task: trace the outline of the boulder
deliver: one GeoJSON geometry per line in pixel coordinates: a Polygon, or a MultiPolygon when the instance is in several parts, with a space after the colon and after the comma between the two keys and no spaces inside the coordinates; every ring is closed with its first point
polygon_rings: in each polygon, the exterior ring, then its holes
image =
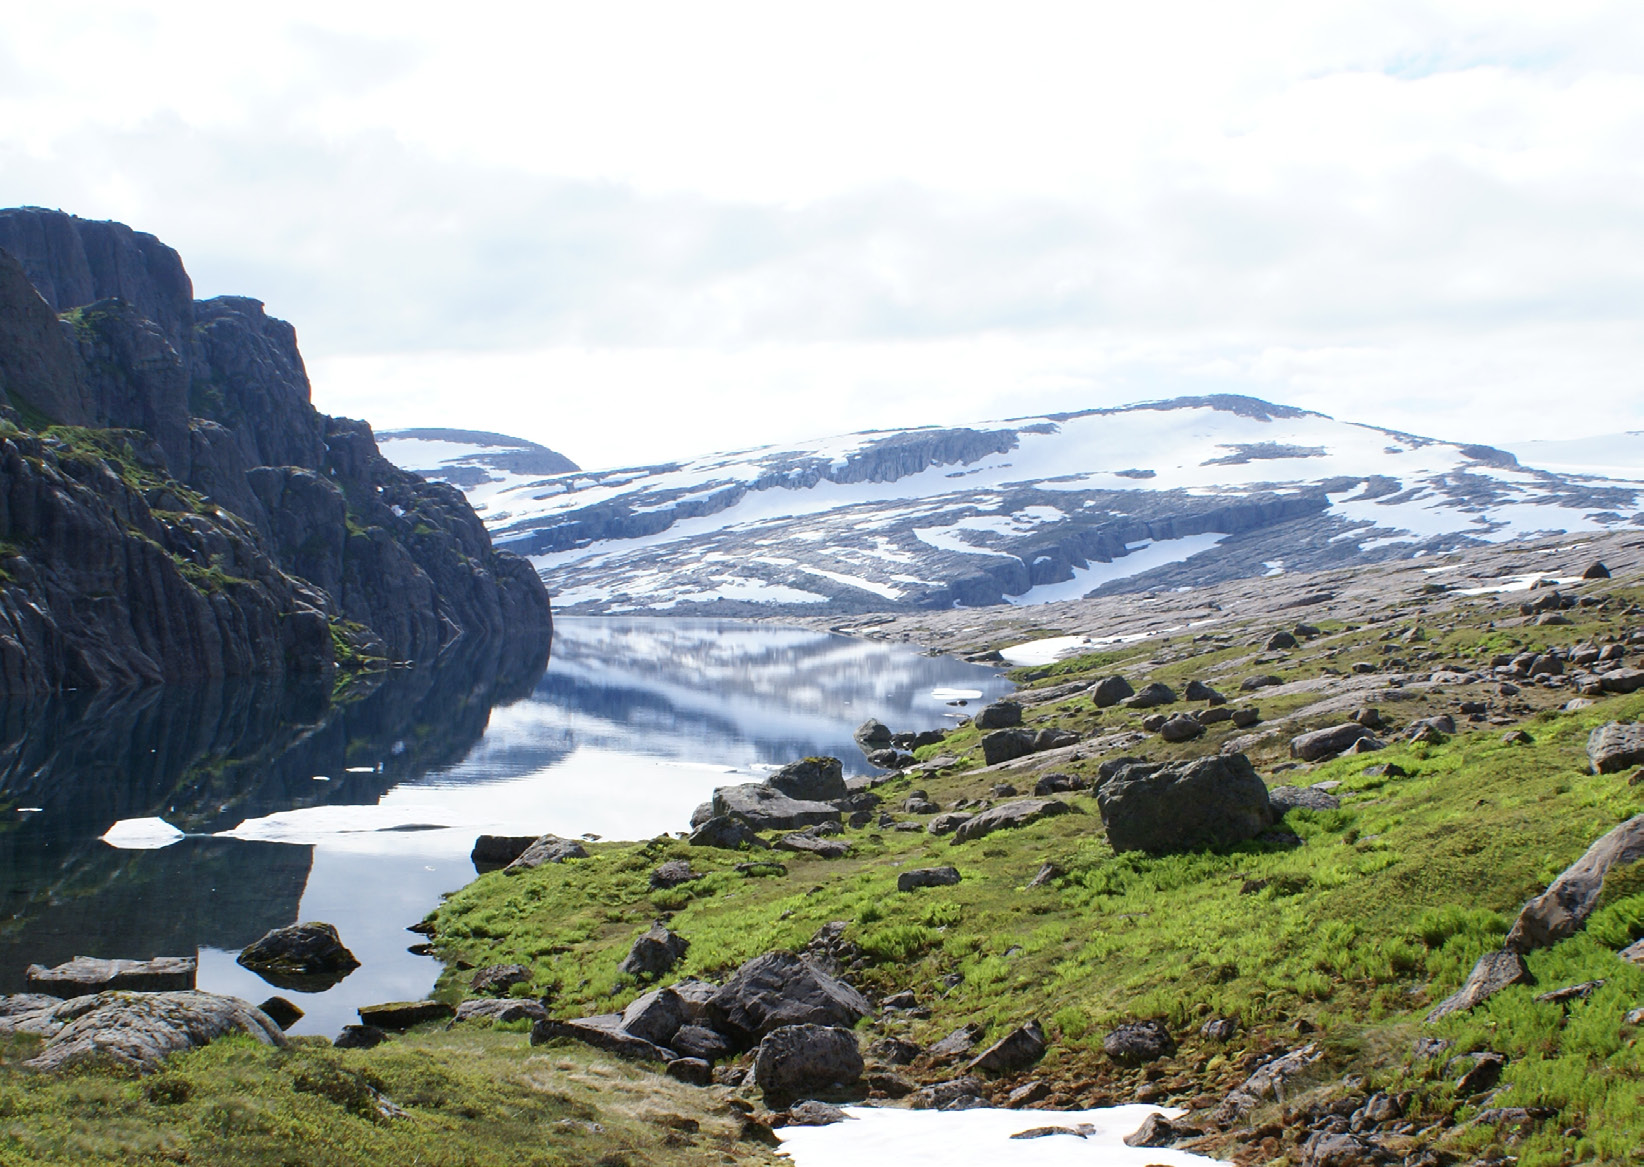
{"type": "Polygon", "coordinates": [[[842,771],[842,764],[839,758],[814,755],[789,764],[774,772],[766,781],[769,786],[789,798],[801,801],[824,801],[845,797],[848,793],[842,771]]]}
{"type": "MultiPolygon", "coordinates": [[[[842,821],[841,811],[827,802],[795,799],[764,783],[751,783],[715,789],[712,802],[714,816],[738,816],[755,830],[779,830],[790,831],[826,822],[838,824],[842,821]]],[[[847,791],[841,789],[836,797],[843,797],[847,791]]]]}
{"type": "Polygon", "coordinates": [[[1001,804],[983,811],[958,827],[954,833],[954,844],[983,837],[997,830],[1022,827],[1046,817],[1066,813],[1073,809],[1057,799],[1022,799],[1001,804]]]}
{"type": "Polygon", "coordinates": [[[659,1046],[671,1046],[673,1038],[687,1020],[684,1003],[672,988],[662,988],[643,994],[628,1005],[622,1013],[622,1028],[627,1032],[659,1046]]]}
{"type": "Polygon", "coordinates": [[[1204,1023],[1200,1029],[1200,1036],[1206,1040],[1221,1042],[1231,1041],[1238,1033],[1238,1025],[1235,1019],[1226,1017],[1214,1017],[1204,1023]]]}
{"type": "Polygon", "coordinates": [[[1334,1131],[1321,1129],[1313,1132],[1301,1145],[1301,1167],[1371,1167],[1378,1164],[1391,1164],[1399,1161],[1398,1157],[1387,1152],[1375,1143],[1348,1131],[1334,1131]]]}
{"type": "Polygon", "coordinates": [[[701,1087],[713,1086],[713,1076],[711,1063],[704,1059],[687,1056],[670,1061],[666,1064],[665,1072],[669,1077],[686,1084],[701,1087]]]}
{"type": "Polygon", "coordinates": [[[694,978],[688,978],[674,983],[671,987],[680,1000],[688,1020],[694,1023],[706,1019],[708,1003],[718,991],[720,986],[694,978]]]}
{"type": "Polygon", "coordinates": [[[1038,734],[1034,731],[1018,728],[997,730],[986,734],[981,740],[985,765],[993,765],[1035,753],[1038,734]]]}
{"type": "MultiPolygon", "coordinates": [[[[1035,782],[1033,792],[1035,796],[1044,797],[1054,794],[1076,792],[1086,789],[1090,783],[1076,776],[1063,773],[1049,773],[1043,775],[1035,782]]],[[[1012,789],[1012,796],[1016,793],[1012,789]]]]}
{"type": "Polygon", "coordinates": [[[1260,714],[1258,709],[1254,707],[1241,707],[1232,711],[1230,717],[1234,726],[1240,728],[1248,728],[1260,721],[1260,714]]]}
{"type": "Polygon", "coordinates": [[[715,1030],[701,1025],[687,1024],[679,1027],[671,1036],[670,1046],[683,1056],[701,1059],[711,1064],[729,1056],[735,1051],[730,1042],[715,1030]]]}
{"type": "Polygon", "coordinates": [[[1594,774],[1613,773],[1644,762],[1644,723],[1631,722],[1627,723],[1612,722],[1591,731],[1587,745],[1587,753],[1594,774]]]}
{"type": "Polygon", "coordinates": [[[1298,641],[1295,635],[1285,630],[1278,630],[1273,633],[1264,644],[1264,648],[1269,651],[1289,650],[1298,647],[1298,641]]]}
{"type": "Polygon", "coordinates": [[[1258,674],[1244,678],[1239,685],[1241,691],[1250,692],[1261,688],[1279,686],[1285,683],[1279,675],[1269,674],[1258,674]]]}
{"type": "Polygon", "coordinates": [[[1113,675],[1100,680],[1091,688],[1090,692],[1095,705],[1099,708],[1106,708],[1116,705],[1135,694],[1135,690],[1123,676],[1113,675]]]}
{"type": "Polygon", "coordinates": [[[1598,679],[1599,685],[1604,692],[1620,694],[1632,693],[1644,687],[1644,670],[1629,668],[1618,668],[1601,674],[1598,679]]]}
{"type": "Polygon", "coordinates": [[[511,863],[527,850],[540,836],[503,836],[483,834],[476,838],[470,857],[475,868],[482,873],[504,867],[511,863]]]}
{"type": "Polygon", "coordinates": [[[1167,719],[1158,732],[1166,742],[1179,743],[1195,739],[1205,734],[1205,727],[1196,717],[1186,714],[1178,714],[1167,719]]]}
{"type": "Polygon", "coordinates": [[[1193,701],[1205,701],[1215,704],[1222,704],[1226,699],[1222,694],[1210,686],[1199,680],[1191,680],[1184,688],[1183,695],[1186,700],[1193,701]]]}
{"type": "Polygon", "coordinates": [[[525,966],[516,963],[482,967],[474,971],[470,978],[469,991],[480,994],[496,996],[505,995],[517,984],[529,984],[532,979],[531,971],[525,966]]]}
{"type": "Polygon", "coordinates": [[[1273,824],[1276,816],[1269,802],[1267,789],[1245,755],[1234,753],[1169,764],[1136,764],[1123,768],[1101,787],[1097,797],[1110,844],[1118,851],[1138,850],[1156,854],[1213,847],[1229,847],[1256,837],[1273,824]]]}
{"type": "Polygon", "coordinates": [[[633,976],[659,976],[671,970],[689,948],[689,941],[673,933],[659,921],[654,923],[635,940],[628,954],[618,966],[619,972],[633,976]]]}
{"type": "Polygon", "coordinates": [[[558,1039],[571,1039],[622,1057],[638,1060],[666,1063],[675,1060],[674,1051],[627,1032],[622,1026],[622,1013],[610,1013],[568,1020],[558,1020],[546,1017],[533,1022],[529,1044],[537,1045],[558,1039]]]}
{"type": "Polygon", "coordinates": [[[688,860],[675,859],[664,863],[652,871],[649,878],[649,884],[652,889],[661,890],[671,889],[680,885],[703,878],[702,874],[693,871],[688,860]]]}
{"type": "Polygon", "coordinates": [[[451,1005],[438,1001],[424,1000],[407,1002],[396,1002],[359,1006],[357,1011],[363,1024],[389,1031],[404,1030],[425,1022],[448,1019],[455,1015],[451,1005]]]}
{"type": "Polygon", "coordinates": [[[328,922],[308,922],[272,930],[244,949],[237,958],[238,963],[280,988],[308,991],[340,981],[359,966],[360,962],[341,942],[336,928],[328,922]]]}
{"type": "Polygon", "coordinates": [[[305,1015],[305,1011],[284,997],[274,996],[266,999],[257,1008],[278,1025],[282,1031],[286,1031],[305,1015]]]}
{"type": "Polygon", "coordinates": [[[960,882],[960,874],[957,869],[951,866],[908,870],[899,874],[897,882],[898,892],[907,892],[922,888],[954,885],[960,882]]]}
{"type": "Polygon", "coordinates": [[[1155,1112],[1148,1115],[1139,1128],[1123,1138],[1124,1144],[1134,1148],[1161,1148],[1168,1147],[1177,1140],[1197,1136],[1202,1132],[1192,1127],[1178,1127],[1160,1113],[1155,1112]]]}
{"type": "Polygon", "coordinates": [[[852,849],[852,845],[844,840],[824,837],[801,832],[789,834],[777,840],[773,845],[777,850],[812,854],[824,859],[836,859],[845,857],[852,849]]]}
{"type": "Polygon", "coordinates": [[[796,1126],[819,1126],[828,1125],[853,1119],[843,1109],[815,1100],[806,1100],[795,1104],[787,1109],[787,1125],[796,1126]]]}
{"type": "Polygon", "coordinates": [[[143,991],[178,991],[194,989],[197,965],[193,957],[160,957],[148,960],[104,959],[76,955],[71,961],[49,968],[36,964],[29,965],[26,971],[27,986],[31,991],[63,998],[71,998],[114,990],[143,991]]]}
{"type": "Polygon", "coordinates": [[[799,1024],[850,1027],[873,1010],[870,1004],[857,990],[792,952],[774,951],[747,961],[709,1001],[706,1014],[714,1029],[748,1046],[778,1027],[799,1024]]]}
{"type": "Polygon", "coordinates": [[[1040,729],[1034,738],[1033,747],[1035,753],[1064,747],[1076,743],[1079,739],[1079,735],[1075,731],[1054,727],[1040,729]]]}
{"type": "Polygon", "coordinates": [[[855,1034],[849,1028],[803,1023],[782,1026],[767,1033],[760,1042],[754,1061],[754,1081],[767,1096],[783,1099],[853,1084],[860,1078],[864,1065],[855,1034]]]}
{"type": "Polygon", "coordinates": [[[545,834],[536,839],[526,850],[504,868],[504,875],[514,875],[547,864],[557,864],[569,859],[587,858],[588,852],[580,841],[563,839],[551,834],[545,834]]]}
{"type": "Polygon", "coordinates": [[[1040,1023],[1036,1019],[1016,1029],[978,1055],[966,1067],[967,1071],[994,1074],[1007,1074],[1021,1070],[1037,1062],[1046,1053],[1047,1043],[1040,1023]]]}
{"type": "Polygon", "coordinates": [[[1104,1038],[1103,1049],[1110,1057],[1124,1065],[1139,1065],[1162,1058],[1174,1056],[1177,1046],[1167,1027],[1158,1020],[1149,1019],[1127,1022],[1117,1027],[1104,1038]]]}
{"type": "Polygon", "coordinates": [[[932,1058],[946,1060],[968,1055],[974,1048],[985,1028],[973,1022],[961,1026],[931,1046],[929,1052],[932,1058]]]}
{"type": "Polygon", "coordinates": [[[1426,1016],[1426,1022],[1430,1024],[1449,1014],[1469,1010],[1503,989],[1515,984],[1533,984],[1534,980],[1522,956],[1517,951],[1491,952],[1481,956],[1461,988],[1454,994],[1433,1008],[1426,1016]]]}
{"type": "Polygon", "coordinates": [[[1611,570],[1601,561],[1595,561],[1584,570],[1582,578],[1586,580],[1606,579],[1611,578],[1611,570]]]}
{"type": "Polygon", "coordinates": [[[1125,707],[1133,709],[1145,709],[1174,703],[1178,700],[1177,695],[1172,689],[1160,682],[1153,682],[1122,702],[1125,707]]]}
{"type": "Polygon", "coordinates": [[[967,1075],[958,1078],[924,1087],[914,1093],[911,1102],[912,1109],[961,1110],[985,1107],[989,1104],[983,1095],[985,1087],[982,1082],[973,1076],[967,1075]]]}
{"type": "Polygon", "coordinates": [[[1293,738],[1290,743],[1290,756],[1306,761],[1315,761],[1335,756],[1345,751],[1361,739],[1372,736],[1366,727],[1356,722],[1347,722],[1339,725],[1302,734],[1293,738]]]}
{"type": "Polygon", "coordinates": [[[1543,893],[1525,904],[1508,935],[1505,946],[1509,951],[1521,953],[1552,945],[1581,929],[1599,901],[1606,877],[1612,869],[1637,863],[1644,855],[1644,813],[1617,826],[1593,843],[1581,857],[1562,872],[1543,893]]]}
{"type": "Polygon", "coordinates": [[[203,1046],[220,1037],[241,1032],[268,1046],[284,1047],[288,1041],[276,1022],[240,998],[195,991],[171,991],[150,993],[104,992],[76,1002],[77,1015],[46,1041],[39,1055],[23,1064],[37,1070],[55,1071],[79,1065],[115,1065],[153,1073],[170,1054],[203,1046]]]}
{"type": "Polygon", "coordinates": [[[964,812],[948,812],[936,815],[929,823],[926,829],[932,835],[942,835],[952,833],[975,816],[964,812]]]}
{"type": "Polygon", "coordinates": [[[892,744],[892,731],[882,722],[870,718],[854,732],[853,739],[864,753],[888,747],[892,744]]]}
{"type": "Polygon", "coordinates": [[[387,1040],[389,1036],[385,1031],[374,1026],[357,1024],[345,1025],[333,1042],[334,1049],[367,1049],[374,1048],[387,1040]]]}
{"type": "Polygon", "coordinates": [[[688,840],[690,845],[735,850],[746,847],[755,848],[764,848],[768,846],[745,820],[737,816],[727,815],[715,815],[708,819],[693,831],[688,840]]]}
{"type": "Polygon", "coordinates": [[[973,723],[978,730],[990,730],[1008,728],[1020,725],[1022,720],[1022,706],[1016,701],[1000,700],[986,706],[975,715],[973,723]]]}
{"type": "Polygon", "coordinates": [[[457,1007],[454,1022],[472,1021],[511,1022],[528,1019],[533,1021],[547,1016],[546,1010],[540,1002],[524,999],[474,999],[461,1002],[457,1007]]]}
{"type": "Polygon", "coordinates": [[[1310,787],[1280,786],[1268,790],[1269,803],[1277,819],[1293,809],[1303,809],[1317,811],[1334,810],[1340,808],[1340,800],[1327,792],[1310,787]]]}

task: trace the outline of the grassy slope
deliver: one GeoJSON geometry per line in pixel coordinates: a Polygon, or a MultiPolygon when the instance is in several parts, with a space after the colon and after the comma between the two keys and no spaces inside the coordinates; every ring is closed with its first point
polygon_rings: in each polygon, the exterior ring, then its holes
{"type": "MultiPolygon", "coordinates": [[[[1590,728],[1609,720],[1644,718],[1644,695],[1605,698],[1580,713],[1549,708],[1574,693],[1531,689],[1514,701],[1534,743],[1505,745],[1500,726],[1467,727],[1452,740],[1287,770],[1271,781],[1340,781],[1341,810],[1289,816],[1305,846],[1153,858],[1111,852],[1093,798],[1069,797],[1082,812],[959,845],[920,832],[848,831],[855,854],[834,862],[787,854],[788,877],[747,877],[730,870],[744,855],[690,848],[675,839],[597,847],[592,858],[515,877],[484,875],[436,914],[441,949],[451,961],[528,964],[562,1016],[614,1010],[643,989],[615,971],[634,935],[658,915],[693,943],[678,973],[714,977],[770,947],[801,947],[825,922],[844,919],[869,963],[852,978],[878,993],[912,987],[935,1014],[928,1021],[887,1023],[927,1043],[969,1020],[988,1025],[990,1038],[1034,1016],[1053,1032],[1052,1054],[1032,1074],[1055,1081],[1069,1101],[1131,1097],[1146,1079],[1178,1102],[1230,1087],[1262,1050],[1295,1043],[1298,1020],[1317,1027],[1331,1055],[1319,1082],[1353,1069],[1385,1087],[1413,1090],[1427,1118],[1469,1119],[1436,1065],[1412,1069],[1406,1053],[1427,1008],[1456,988],[1480,953],[1498,947],[1518,907],[1611,826],[1644,809],[1644,791],[1623,775],[1589,776],[1583,747],[1590,728]],[[1229,1048],[1187,1037],[1177,1058],[1144,1072],[1113,1067],[1099,1050],[1106,1028],[1127,1016],[1157,1016],[1189,1035],[1210,1015],[1236,1015],[1247,1029],[1229,1048]],[[950,862],[962,871],[960,886],[897,894],[898,870],[950,862]],[[646,876],[658,862],[684,856],[708,877],[673,892],[651,892],[646,876]],[[1024,888],[1045,860],[1067,873],[1046,888],[1024,888]],[[1364,769],[1394,761],[1408,777],[1370,777],[1364,769]]],[[[1497,1105],[1554,1106],[1559,1114],[1512,1148],[1523,1164],[1627,1160],[1644,1150],[1637,1037],[1620,1015],[1644,1001],[1644,970],[1617,961],[1613,950],[1644,932],[1644,884],[1619,878],[1586,932],[1529,960],[1541,986],[1512,988],[1472,1014],[1432,1027],[1463,1050],[1495,1048],[1513,1057],[1497,1105]],[[1534,993],[1590,978],[1608,982],[1589,1000],[1566,1007],[1533,1003],[1534,993]]],[[[1382,656],[1462,662],[1522,644],[1579,643],[1620,629],[1616,611],[1581,611],[1576,627],[1489,628],[1502,611],[1482,604],[1421,625],[1430,640],[1403,641],[1409,622],[1333,631],[1288,655],[1186,640],[1039,670],[1046,685],[1113,670],[1178,683],[1190,676],[1274,671],[1290,680],[1382,656]]],[[[901,779],[882,789],[889,803],[916,786],[944,805],[986,795],[999,773],[976,774],[973,756],[945,772],[901,779]]],[[[1116,730],[1140,718],[1076,700],[1030,709],[1030,723],[1116,730]]],[[[1136,751],[1156,758],[1210,753],[1237,731],[1223,725],[1198,742],[1169,747],[1155,738],[1136,751]]],[[[1459,690],[1382,708],[1406,722],[1477,693],[1459,690]]],[[[1264,774],[1286,766],[1289,729],[1251,751],[1264,774]]],[[[1508,1136],[1488,1127],[1448,1136],[1455,1149],[1482,1150],[1508,1136]]],[[[1264,699],[1270,718],[1318,696],[1264,699]]],[[[933,753],[974,746],[975,731],[959,731],[933,753]]],[[[1061,768],[1092,775],[1095,755],[1061,768]]],[[[460,996],[460,978],[451,975],[443,991],[460,996]]]]}

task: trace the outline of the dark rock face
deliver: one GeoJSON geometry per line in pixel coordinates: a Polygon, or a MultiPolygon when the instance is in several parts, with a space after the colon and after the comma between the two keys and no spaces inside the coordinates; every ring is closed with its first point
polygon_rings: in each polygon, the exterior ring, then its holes
{"type": "Polygon", "coordinates": [[[982,745],[985,765],[993,765],[1023,757],[1036,751],[1037,735],[1033,730],[1017,729],[998,729],[983,736],[982,745]]]}
{"type": "Polygon", "coordinates": [[[450,1005],[443,1002],[425,1000],[412,1002],[390,1002],[358,1007],[358,1013],[363,1024],[385,1030],[403,1030],[426,1022],[451,1018],[455,1012],[450,1005]]]}
{"type": "Polygon", "coordinates": [[[1139,763],[1122,768],[1103,784],[1097,796],[1110,843],[1118,851],[1138,850],[1156,854],[1202,848],[1232,846],[1260,835],[1275,819],[1266,788],[1244,754],[1230,754],[1165,765],[1139,763]]]}
{"type": "Polygon", "coordinates": [[[951,886],[960,882],[960,873],[952,865],[934,868],[916,869],[902,872],[898,876],[897,883],[898,891],[907,892],[928,887],[951,886]]]}
{"type": "Polygon", "coordinates": [[[855,1034],[849,1028],[812,1024],[795,1024],[774,1029],[761,1040],[754,1062],[754,1080],[767,1095],[784,1099],[829,1088],[835,1085],[851,1085],[861,1076],[864,1065],[855,1034]]]}
{"type": "Polygon", "coordinates": [[[622,1029],[659,1046],[672,1046],[675,1035],[686,1022],[685,1004],[671,988],[663,988],[644,994],[629,1004],[622,1014],[622,1029]]]}
{"type": "Polygon", "coordinates": [[[777,950],[746,962],[708,1003],[707,1012],[715,1030],[748,1044],[785,1025],[807,1024],[848,1028],[873,1011],[867,1000],[850,985],[821,971],[801,956],[777,950]]]}
{"type": "Polygon", "coordinates": [[[27,207],[0,212],[0,422],[0,544],[6,551],[0,587],[0,695],[248,675],[323,673],[334,665],[334,634],[373,655],[426,662],[458,636],[547,631],[547,593],[528,563],[493,551],[487,532],[458,491],[399,470],[378,455],[369,426],[315,412],[292,326],[266,316],[259,302],[237,296],[197,302],[178,255],[149,235],[27,207]],[[82,428],[47,440],[36,433],[50,423],[82,428]]]}
{"type": "Polygon", "coordinates": [[[1020,725],[1022,717],[1021,705],[1016,701],[1001,700],[993,703],[985,707],[975,715],[974,724],[978,730],[987,730],[1002,729],[1020,725]]]}
{"type": "Polygon", "coordinates": [[[790,764],[773,773],[767,781],[773,789],[793,799],[803,801],[824,801],[846,797],[848,793],[842,773],[842,762],[836,757],[810,757],[790,764]]]}

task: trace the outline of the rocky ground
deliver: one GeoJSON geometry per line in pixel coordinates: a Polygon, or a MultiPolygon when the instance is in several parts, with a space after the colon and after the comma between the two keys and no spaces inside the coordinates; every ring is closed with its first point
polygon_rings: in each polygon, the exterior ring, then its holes
{"type": "MultiPolygon", "coordinates": [[[[869,722],[858,737],[885,774],[847,781],[830,759],[801,759],[764,783],[721,789],[677,835],[626,844],[534,837],[484,840],[475,858],[491,869],[415,928],[447,963],[438,1002],[373,1012],[339,1052],[292,1038],[284,1050],[241,1037],[166,1061],[161,1077],[219,1076],[225,1046],[262,1076],[242,1106],[285,1114],[302,1059],[327,1061],[371,1087],[307,1122],[388,1142],[416,1129],[445,1131],[439,1163],[494,1149],[479,1115],[509,1113],[531,1089],[595,1108],[609,1101],[580,1091],[601,1074],[629,1093],[616,1121],[555,1147],[573,1161],[761,1160],[782,1124],[832,1122],[836,1105],[1021,1108],[1023,1130],[1058,1137],[1057,1112],[1137,1101],[1182,1109],[1179,1118],[1150,1120],[1133,1140],[1247,1164],[1622,1164],[1644,1154],[1639,1028],[1644,1022],[1644,592],[1641,538],[1499,546],[1448,559],[1041,608],[921,613],[849,628],[981,657],[1039,638],[1059,638],[1074,655],[1017,669],[1020,692],[944,734],[911,735],[869,722]],[[455,1072],[464,1057],[483,1058],[488,1087],[455,1072]],[[410,1073],[413,1064],[441,1068],[440,1089],[410,1073]]],[[[7,1061],[50,1058],[75,1021],[68,1015],[11,1035],[7,1061]]],[[[189,1102],[195,1151],[250,1146],[251,1134],[217,1135],[189,1102]]],[[[164,1118],[145,1086],[120,1086],[132,1124],[164,1118]]],[[[76,1105],[5,1068],[7,1097],[76,1105]]]]}

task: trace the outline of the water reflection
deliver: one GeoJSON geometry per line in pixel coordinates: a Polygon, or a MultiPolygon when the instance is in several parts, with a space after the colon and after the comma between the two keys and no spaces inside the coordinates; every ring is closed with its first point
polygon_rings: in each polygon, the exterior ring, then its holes
{"type": "Polygon", "coordinates": [[[77,954],[130,957],[200,953],[200,987],[261,1000],[275,990],[232,962],[239,949],[270,928],[309,918],[331,921],[365,965],[322,994],[290,994],[309,1014],[295,1031],[335,1034],[359,1004],[423,995],[438,972],[432,961],[408,953],[405,927],[474,875],[466,854],[480,831],[563,833],[634,839],[681,827],[711,789],[808,754],[836,754],[858,773],[867,768],[849,733],[870,714],[900,729],[930,728],[957,714],[935,691],[954,686],[993,697],[1010,686],[987,670],[897,647],[804,631],[712,621],[566,619],[557,623],[550,669],[547,643],[472,644],[448,653],[430,667],[381,674],[363,695],[339,705],[322,687],[234,684],[65,698],[33,706],[0,708],[0,991],[18,991],[28,962],[56,963],[77,954]],[[120,850],[99,839],[115,822],[153,817],[188,833],[171,847],[120,850]]]}

